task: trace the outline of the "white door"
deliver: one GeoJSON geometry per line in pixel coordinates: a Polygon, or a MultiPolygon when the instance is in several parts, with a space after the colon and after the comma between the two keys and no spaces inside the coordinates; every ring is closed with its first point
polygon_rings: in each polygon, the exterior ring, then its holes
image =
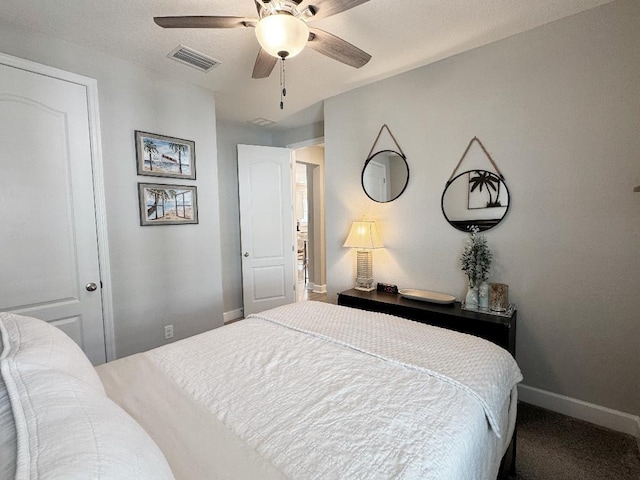
{"type": "Polygon", "coordinates": [[[387,169],[385,165],[375,161],[376,160],[370,160],[363,175],[364,190],[369,193],[369,196],[379,202],[384,202],[389,201],[387,175],[387,169]]]}
{"type": "Polygon", "coordinates": [[[244,308],[244,316],[295,301],[295,289],[294,266],[295,261],[292,162],[291,150],[284,148],[238,145],[238,172],[244,308]]]}
{"type": "Polygon", "coordinates": [[[95,365],[106,360],[93,186],[89,121],[86,86],[5,65],[0,58],[0,311],[9,311],[46,320],[64,331],[80,345],[95,365]]]}

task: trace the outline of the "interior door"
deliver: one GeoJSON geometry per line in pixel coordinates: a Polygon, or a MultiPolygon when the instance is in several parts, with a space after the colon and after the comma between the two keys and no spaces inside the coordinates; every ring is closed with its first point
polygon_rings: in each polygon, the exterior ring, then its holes
{"type": "Polygon", "coordinates": [[[292,150],[284,148],[238,145],[238,172],[244,307],[244,316],[295,301],[295,288],[294,267],[295,261],[292,150]]]}
{"type": "Polygon", "coordinates": [[[363,176],[364,188],[366,192],[369,192],[370,196],[380,202],[386,202],[389,198],[389,188],[387,178],[387,169],[385,165],[374,160],[370,160],[363,176]]]}
{"type": "Polygon", "coordinates": [[[106,359],[93,185],[87,92],[85,86],[7,65],[0,63],[0,310],[32,316],[49,322],[63,330],[80,345],[94,364],[103,363],[106,359]]]}

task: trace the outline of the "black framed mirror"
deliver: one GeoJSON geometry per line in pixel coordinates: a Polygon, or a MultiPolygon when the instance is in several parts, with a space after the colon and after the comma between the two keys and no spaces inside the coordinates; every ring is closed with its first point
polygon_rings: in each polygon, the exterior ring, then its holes
{"type": "Polygon", "coordinates": [[[443,213],[447,221],[455,228],[462,231],[468,232],[471,226],[477,226],[480,231],[486,231],[498,225],[505,217],[509,209],[511,201],[509,191],[503,177],[487,170],[470,170],[459,174],[448,182],[442,196],[441,205],[443,213]]]}
{"type": "Polygon", "coordinates": [[[404,191],[408,185],[409,177],[409,168],[405,155],[393,150],[383,150],[370,155],[366,161],[361,176],[361,181],[363,189],[369,198],[377,202],[382,203],[390,202],[398,198],[404,191]]]}

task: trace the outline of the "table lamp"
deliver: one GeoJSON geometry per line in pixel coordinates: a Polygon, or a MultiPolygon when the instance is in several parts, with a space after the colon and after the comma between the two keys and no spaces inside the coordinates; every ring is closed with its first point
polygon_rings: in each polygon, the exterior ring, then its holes
{"type": "Polygon", "coordinates": [[[373,282],[372,265],[372,249],[381,248],[384,246],[378,232],[375,221],[370,221],[363,220],[359,221],[354,221],[348,236],[343,246],[357,249],[357,273],[355,289],[365,291],[371,291],[375,289],[373,282]]]}

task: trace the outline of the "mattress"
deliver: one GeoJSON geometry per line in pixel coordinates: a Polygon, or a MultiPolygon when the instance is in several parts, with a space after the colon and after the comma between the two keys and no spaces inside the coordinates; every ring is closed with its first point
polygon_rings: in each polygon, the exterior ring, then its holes
{"type": "Polygon", "coordinates": [[[515,423],[515,386],[522,378],[514,359],[504,349],[478,338],[382,314],[314,302],[301,302],[255,315],[233,324],[96,368],[109,396],[141,424],[162,450],[178,480],[219,479],[379,479],[495,479],[501,459],[509,443],[515,423]]]}

